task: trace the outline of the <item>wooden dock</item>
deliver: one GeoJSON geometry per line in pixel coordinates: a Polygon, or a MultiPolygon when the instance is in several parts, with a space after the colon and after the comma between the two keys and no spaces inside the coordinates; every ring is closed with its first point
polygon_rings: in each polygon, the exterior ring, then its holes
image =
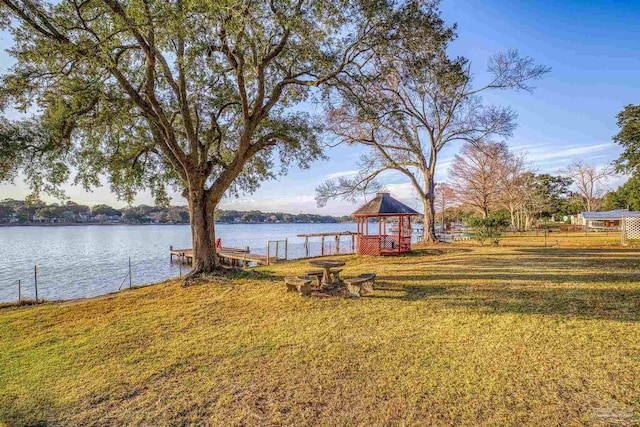
{"type": "MultiPolygon", "coordinates": [[[[269,257],[265,255],[255,254],[250,253],[249,249],[234,248],[228,247],[222,247],[217,250],[217,254],[222,263],[233,266],[247,266],[252,263],[259,265],[268,265],[283,261],[284,259],[273,257],[269,257]]],[[[175,256],[180,262],[191,264],[193,256],[193,249],[174,249],[170,246],[170,258],[172,262],[175,256]]]]}

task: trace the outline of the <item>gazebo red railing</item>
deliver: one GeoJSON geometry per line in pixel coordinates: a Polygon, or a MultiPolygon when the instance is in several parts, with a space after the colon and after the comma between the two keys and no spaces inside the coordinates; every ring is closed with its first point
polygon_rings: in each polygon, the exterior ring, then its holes
{"type": "Polygon", "coordinates": [[[357,254],[378,256],[383,255],[395,255],[411,251],[411,222],[410,217],[418,214],[414,210],[394,199],[387,193],[379,193],[376,198],[352,214],[356,219],[357,227],[357,254]],[[376,222],[372,222],[372,218],[376,218],[376,222]]]}

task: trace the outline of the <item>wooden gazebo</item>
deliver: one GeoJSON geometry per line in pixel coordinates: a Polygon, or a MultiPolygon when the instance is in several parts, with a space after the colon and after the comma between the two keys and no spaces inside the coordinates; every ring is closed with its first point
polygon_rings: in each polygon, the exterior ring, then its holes
{"type": "Polygon", "coordinates": [[[350,215],[356,219],[357,227],[357,253],[361,255],[395,255],[411,251],[411,216],[420,215],[416,211],[395,199],[391,197],[389,193],[378,193],[375,198],[350,215]],[[377,222],[372,222],[372,218],[376,218],[377,222]]]}

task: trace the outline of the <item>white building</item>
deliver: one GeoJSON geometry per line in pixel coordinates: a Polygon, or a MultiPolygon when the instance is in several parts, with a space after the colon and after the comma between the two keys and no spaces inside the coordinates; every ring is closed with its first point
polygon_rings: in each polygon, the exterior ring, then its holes
{"type": "Polygon", "coordinates": [[[640,212],[636,211],[620,210],[611,210],[613,211],[597,212],[583,212],[577,215],[576,224],[584,226],[586,231],[619,231],[621,228],[622,218],[640,218],[640,212]]]}

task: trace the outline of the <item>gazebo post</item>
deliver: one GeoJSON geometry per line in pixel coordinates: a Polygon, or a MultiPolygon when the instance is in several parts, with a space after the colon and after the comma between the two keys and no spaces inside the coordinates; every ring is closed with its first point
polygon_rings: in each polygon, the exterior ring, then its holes
{"type": "Polygon", "coordinates": [[[378,242],[379,250],[382,251],[383,249],[383,245],[382,226],[382,219],[379,215],[377,218],[378,222],[378,242]]]}
{"type": "Polygon", "coordinates": [[[398,246],[397,250],[399,254],[401,251],[402,244],[403,226],[403,217],[399,215],[398,218],[398,246]]]}

